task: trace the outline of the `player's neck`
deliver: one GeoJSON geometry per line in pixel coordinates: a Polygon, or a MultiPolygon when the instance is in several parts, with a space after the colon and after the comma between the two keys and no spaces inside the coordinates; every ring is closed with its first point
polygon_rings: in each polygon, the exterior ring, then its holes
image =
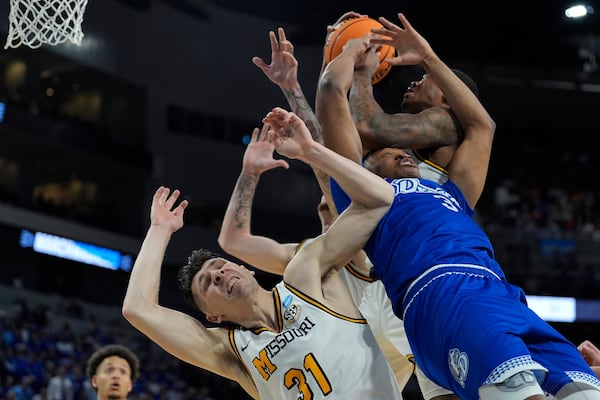
{"type": "Polygon", "coordinates": [[[240,325],[250,329],[255,328],[266,328],[272,331],[277,332],[280,328],[279,323],[278,312],[275,307],[275,303],[273,299],[273,292],[260,288],[253,294],[253,300],[250,304],[250,308],[247,313],[243,312],[240,316],[242,320],[240,325]]]}

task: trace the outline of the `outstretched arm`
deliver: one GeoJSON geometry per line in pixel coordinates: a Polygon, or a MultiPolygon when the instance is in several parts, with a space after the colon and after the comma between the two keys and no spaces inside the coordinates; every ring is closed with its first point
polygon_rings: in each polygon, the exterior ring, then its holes
{"type": "Polygon", "coordinates": [[[292,111],[304,121],[315,141],[322,142],[321,130],[314,113],[303,92],[297,77],[298,66],[298,62],[294,55],[294,46],[287,38],[284,29],[280,27],[277,32],[277,37],[273,31],[268,32],[271,46],[271,63],[267,64],[261,57],[253,57],[252,61],[269,79],[281,89],[292,111]]]}
{"type": "MultiPolygon", "coordinates": [[[[320,125],[312,108],[306,98],[297,77],[298,66],[298,62],[294,55],[294,46],[287,38],[284,29],[279,27],[277,37],[273,31],[268,32],[271,46],[271,63],[267,64],[261,57],[254,57],[252,60],[255,65],[262,70],[266,77],[280,88],[293,112],[304,121],[310,132],[313,139],[319,143],[323,143],[323,139],[320,125]]],[[[329,205],[335,214],[329,183],[329,176],[321,171],[313,167],[313,171],[317,180],[317,182],[329,205]]],[[[350,18],[356,14],[351,12],[343,15],[342,18],[350,18]]]]}
{"type": "MultiPolygon", "coordinates": [[[[436,147],[456,144],[458,140],[458,125],[447,109],[438,107],[427,109],[417,114],[407,113],[387,114],[376,101],[374,97],[371,77],[377,69],[380,63],[376,48],[372,46],[372,50],[363,55],[356,63],[349,98],[351,113],[360,135],[364,152],[386,147],[394,147],[406,149],[414,149],[428,147],[436,147]]],[[[398,91],[398,101],[402,93],[398,91]]]]}
{"type": "MultiPolygon", "coordinates": [[[[349,195],[352,200],[351,206],[342,213],[326,233],[302,249],[312,247],[314,250],[303,252],[318,258],[321,275],[344,264],[363,247],[379,221],[390,207],[394,195],[392,186],[382,179],[363,168],[359,165],[312,140],[306,127],[296,115],[276,107],[265,117],[264,122],[272,125],[274,129],[268,133],[273,139],[277,150],[280,154],[309,163],[324,171],[334,178],[349,195]]],[[[295,256],[286,269],[284,278],[288,279],[293,273],[297,280],[303,277],[294,274],[302,273],[302,267],[294,268],[298,260],[295,256]]]]}
{"type": "MultiPolygon", "coordinates": [[[[279,86],[285,96],[292,111],[305,122],[314,140],[320,143],[324,143],[321,126],[316,116],[304,95],[297,78],[298,62],[293,53],[295,47],[287,38],[283,28],[278,28],[278,36],[273,32],[268,32],[271,46],[271,63],[269,64],[259,57],[254,57],[251,61],[274,83],[279,86]]],[[[329,36],[346,20],[354,18],[365,17],[366,15],[352,11],[345,13],[335,22],[327,27],[325,42],[329,41],[329,36]]],[[[319,184],[327,198],[331,196],[328,186],[328,176],[320,171],[315,171],[319,184]]],[[[326,66],[323,56],[321,75],[326,66]]]]}
{"type": "Polygon", "coordinates": [[[270,126],[265,124],[261,130],[254,129],[251,140],[244,154],[242,169],[228,204],[218,239],[219,244],[223,250],[237,258],[262,270],[272,273],[282,275],[287,264],[294,254],[297,244],[283,244],[269,238],[251,234],[251,219],[252,205],[256,188],[261,174],[266,171],[279,167],[289,168],[286,161],[273,159],[274,145],[266,133],[270,126]]]}
{"type": "Polygon", "coordinates": [[[180,193],[177,189],[171,193],[168,188],[160,187],[154,194],[151,210],[151,223],[132,270],[121,313],[132,325],[165,350],[181,360],[233,380],[238,381],[243,388],[254,397],[259,397],[250,377],[234,355],[228,340],[228,330],[223,328],[207,328],[196,319],[184,313],[159,305],[159,294],[161,267],[167,246],[173,233],[182,228],[184,211],[189,203],[185,200],[175,206],[180,193]]]}
{"type": "Polygon", "coordinates": [[[471,207],[475,206],[483,190],[488,170],[495,124],[475,95],[436,54],[425,39],[413,28],[403,14],[399,12],[398,16],[404,28],[398,26],[383,18],[379,19],[385,28],[372,30],[375,34],[380,35],[371,39],[371,43],[393,45],[397,51],[397,56],[386,61],[393,65],[410,65],[419,64],[437,84],[464,131],[464,140],[458,148],[448,168],[450,178],[460,188],[471,207]]]}
{"type": "Polygon", "coordinates": [[[340,54],[327,65],[318,83],[316,105],[317,117],[321,125],[325,146],[337,153],[357,163],[361,163],[362,155],[362,147],[361,140],[351,115],[347,97],[352,81],[354,66],[358,58],[362,56],[369,48],[368,37],[349,40],[340,54]]]}

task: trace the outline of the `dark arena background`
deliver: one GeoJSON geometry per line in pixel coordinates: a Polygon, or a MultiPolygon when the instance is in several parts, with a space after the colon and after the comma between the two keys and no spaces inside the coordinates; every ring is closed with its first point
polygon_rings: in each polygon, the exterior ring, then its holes
{"type": "MultiPolygon", "coordinates": [[[[306,0],[287,4],[273,0],[90,0],[83,17],[83,43],[0,50],[0,326],[2,330],[0,397],[5,398],[12,387],[25,384],[42,394],[57,365],[66,364],[77,389],[75,400],[93,399],[85,374],[85,359],[97,345],[116,342],[131,346],[142,359],[142,375],[130,399],[249,399],[237,384],[182,363],[139,334],[122,318],[120,309],[130,270],[149,221],[150,198],[159,185],[180,189],[191,203],[186,213],[186,226],[172,238],[163,269],[161,303],[191,313],[176,289],[176,271],[195,247],[221,251],[215,239],[239,170],[246,140],[268,110],[275,106],[288,107],[282,94],[250,60],[256,55],[270,61],[268,31],[284,26],[299,61],[299,80],[309,101],[313,104],[326,27],[349,9],[396,22],[401,10],[448,65],[468,72],[479,84],[481,100],[498,125],[486,189],[477,209],[477,220],[490,237],[509,280],[525,289],[532,307],[576,345],[586,338],[600,345],[600,186],[598,182],[600,115],[600,3],[587,18],[567,19],[564,1],[490,3],[426,1],[375,2],[306,0]]],[[[276,170],[263,175],[255,200],[252,230],[284,242],[297,242],[321,230],[315,210],[321,194],[308,166],[292,161],[290,171],[276,170]]],[[[399,99],[411,80],[419,78],[421,71],[406,67],[398,71],[395,82],[381,81],[381,96],[397,90],[399,99]]],[[[8,31],[9,0],[0,2],[0,32],[3,44],[8,31]]],[[[413,380],[404,391],[405,400],[422,399],[413,380]]],[[[278,278],[258,272],[259,281],[267,288],[278,278]]]]}

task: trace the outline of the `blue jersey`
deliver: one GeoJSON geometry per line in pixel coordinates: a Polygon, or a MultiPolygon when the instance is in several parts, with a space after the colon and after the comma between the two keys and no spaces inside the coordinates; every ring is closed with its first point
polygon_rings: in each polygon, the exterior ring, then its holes
{"type": "MultiPolygon", "coordinates": [[[[377,226],[365,249],[385,287],[397,316],[403,319],[406,332],[417,363],[428,377],[438,384],[451,390],[461,398],[477,399],[480,386],[496,384],[521,371],[527,370],[534,371],[543,390],[554,395],[566,384],[578,382],[600,389],[600,383],[572,344],[527,307],[524,294],[520,288],[508,284],[501,269],[495,260],[491,243],[472,217],[474,213],[457,186],[449,181],[442,185],[424,179],[406,178],[388,180],[395,190],[395,198],[390,210],[377,226]]],[[[338,210],[344,210],[351,200],[332,179],[331,189],[338,210]]]]}
{"type": "MultiPolygon", "coordinates": [[[[392,302],[396,315],[401,316],[402,301],[409,285],[432,266],[451,264],[477,265],[487,267],[504,280],[504,274],[495,260],[492,246],[486,235],[472,218],[474,211],[470,208],[458,187],[450,181],[440,185],[432,181],[416,178],[404,178],[402,179],[386,179],[395,188],[395,199],[389,211],[379,223],[365,249],[375,267],[376,274],[385,282],[386,290],[392,302]]],[[[332,193],[337,208],[340,212],[350,204],[350,198],[332,178],[331,183],[332,193]]]]}

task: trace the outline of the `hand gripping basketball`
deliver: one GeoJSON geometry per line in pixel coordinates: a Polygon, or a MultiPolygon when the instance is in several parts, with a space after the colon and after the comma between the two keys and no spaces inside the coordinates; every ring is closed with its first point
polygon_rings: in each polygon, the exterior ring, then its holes
{"type": "MultiPolygon", "coordinates": [[[[372,28],[383,28],[383,25],[378,21],[368,17],[360,17],[345,20],[338,24],[328,36],[324,51],[325,63],[328,63],[340,54],[344,46],[348,40],[365,36],[370,33],[372,28]]],[[[392,66],[383,60],[393,57],[395,54],[395,49],[389,45],[383,45],[379,52],[380,64],[372,78],[372,83],[374,84],[385,78],[392,66]]]]}

